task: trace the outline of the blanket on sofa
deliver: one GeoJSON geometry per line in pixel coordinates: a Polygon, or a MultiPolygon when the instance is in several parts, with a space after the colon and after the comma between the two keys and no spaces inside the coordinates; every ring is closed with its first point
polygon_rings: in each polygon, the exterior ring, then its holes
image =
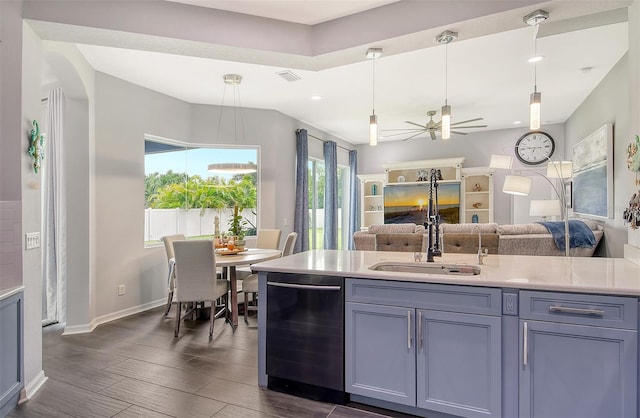
{"type": "MultiPolygon", "coordinates": [[[[569,242],[569,248],[590,248],[594,246],[596,242],[595,237],[591,229],[583,222],[579,220],[569,220],[569,233],[570,237],[569,242]]],[[[543,221],[545,222],[536,222],[546,227],[550,234],[553,236],[555,243],[559,250],[564,251],[565,249],[565,239],[564,235],[565,229],[563,221],[555,222],[543,221]]]]}

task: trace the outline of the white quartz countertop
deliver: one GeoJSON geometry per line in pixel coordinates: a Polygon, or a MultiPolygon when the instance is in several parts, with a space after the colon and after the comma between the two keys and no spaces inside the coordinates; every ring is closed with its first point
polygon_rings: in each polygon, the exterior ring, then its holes
{"type": "MultiPolygon", "coordinates": [[[[490,255],[483,260],[480,275],[469,276],[411,273],[403,273],[369,270],[370,266],[382,261],[414,262],[413,253],[364,251],[313,250],[253,265],[252,270],[259,271],[294,273],[307,273],[348,277],[432,283],[469,285],[526,289],[561,291],[640,296],[640,266],[622,258],[578,257],[557,257],[502,255],[490,255]]],[[[473,254],[445,254],[441,257],[435,257],[435,262],[477,265],[477,257],[473,254]]]]}

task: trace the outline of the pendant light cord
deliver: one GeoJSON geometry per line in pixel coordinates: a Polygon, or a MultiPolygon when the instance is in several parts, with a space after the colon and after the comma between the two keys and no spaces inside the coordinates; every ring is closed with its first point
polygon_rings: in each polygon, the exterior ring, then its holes
{"type": "Polygon", "coordinates": [[[375,115],[375,63],[376,59],[375,57],[372,59],[373,63],[373,68],[372,87],[372,114],[375,115]]]}
{"type": "Polygon", "coordinates": [[[449,43],[445,44],[445,105],[447,105],[448,91],[448,44],[449,43]]]}
{"type": "MultiPolygon", "coordinates": [[[[533,43],[534,45],[534,58],[537,58],[537,38],[539,26],[539,24],[535,24],[534,27],[533,43]]],[[[537,59],[534,63],[534,92],[537,92],[537,59]]]]}

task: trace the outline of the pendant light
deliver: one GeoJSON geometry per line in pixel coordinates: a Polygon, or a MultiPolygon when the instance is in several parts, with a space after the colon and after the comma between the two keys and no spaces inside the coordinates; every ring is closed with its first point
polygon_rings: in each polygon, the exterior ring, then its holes
{"type": "Polygon", "coordinates": [[[449,139],[451,135],[451,106],[447,104],[448,88],[448,44],[457,38],[458,33],[447,30],[436,36],[437,43],[445,45],[445,103],[442,107],[441,112],[441,139],[449,139]]]}
{"type": "Polygon", "coordinates": [[[536,130],[540,129],[541,121],[541,93],[537,91],[537,62],[539,61],[539,57],[537,57],[537,36],[539,27],[539,23],[544,22],[549,16],[548,12],[539,9],[523,17],[523,21],[529,25],[534,26],[533,45],[534,43],[534,57],[528,61],[534,63],[534,91],[530,94],[529,122],[530,120],[529,128],[532,130],[536,130]]]}
{"type": "MultiPolygon", "coordinates": [[[[239,86],[243,77],[237,74],[236,74],[227,74],[222,76],[225,84],[223,94],[218,123],[216,142],[220,135],[222,120],[222,116],[227,86],[231,86],[234,91],[233,121],[234,123],[234,138],[237,145],[237,121],[236,115],[237,111],[236,102],[236,96],[238,99],[238,104],[240,107],[239,86]]],[[[208,165],[208,171],[213,173],[228,174],[247,174],[257,172],[257,165],[253,163],[213,163],[208,165]]],[[[244,138],[244,129],[242,117],[241,115],[240,120],[244,138]]]]}
{"type": "Polygon", "coordinates": [[[373,60],[372,94],[372,113],[369,120],[369,146],[377,146],[378,133],[377,116],[375,113],[375,60],[382,56],[382,48],[367,48],[366,58],[373,60]]]}

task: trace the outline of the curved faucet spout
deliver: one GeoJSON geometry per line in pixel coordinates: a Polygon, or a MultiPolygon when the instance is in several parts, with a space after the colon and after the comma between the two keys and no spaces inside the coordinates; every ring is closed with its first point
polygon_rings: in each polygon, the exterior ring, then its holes
{"type": "Polygon", "coordinates": [[[476,223],[472,228],[472,229],[471,233],[472,235],[477,228],[478,234],[478,250],[477,255],[478,263],[479,265],[483,265],[483,258],[487,256],[488,254],[488,249],[483,252],[482,247],[482,239],[480,226],[476,223]]]}

